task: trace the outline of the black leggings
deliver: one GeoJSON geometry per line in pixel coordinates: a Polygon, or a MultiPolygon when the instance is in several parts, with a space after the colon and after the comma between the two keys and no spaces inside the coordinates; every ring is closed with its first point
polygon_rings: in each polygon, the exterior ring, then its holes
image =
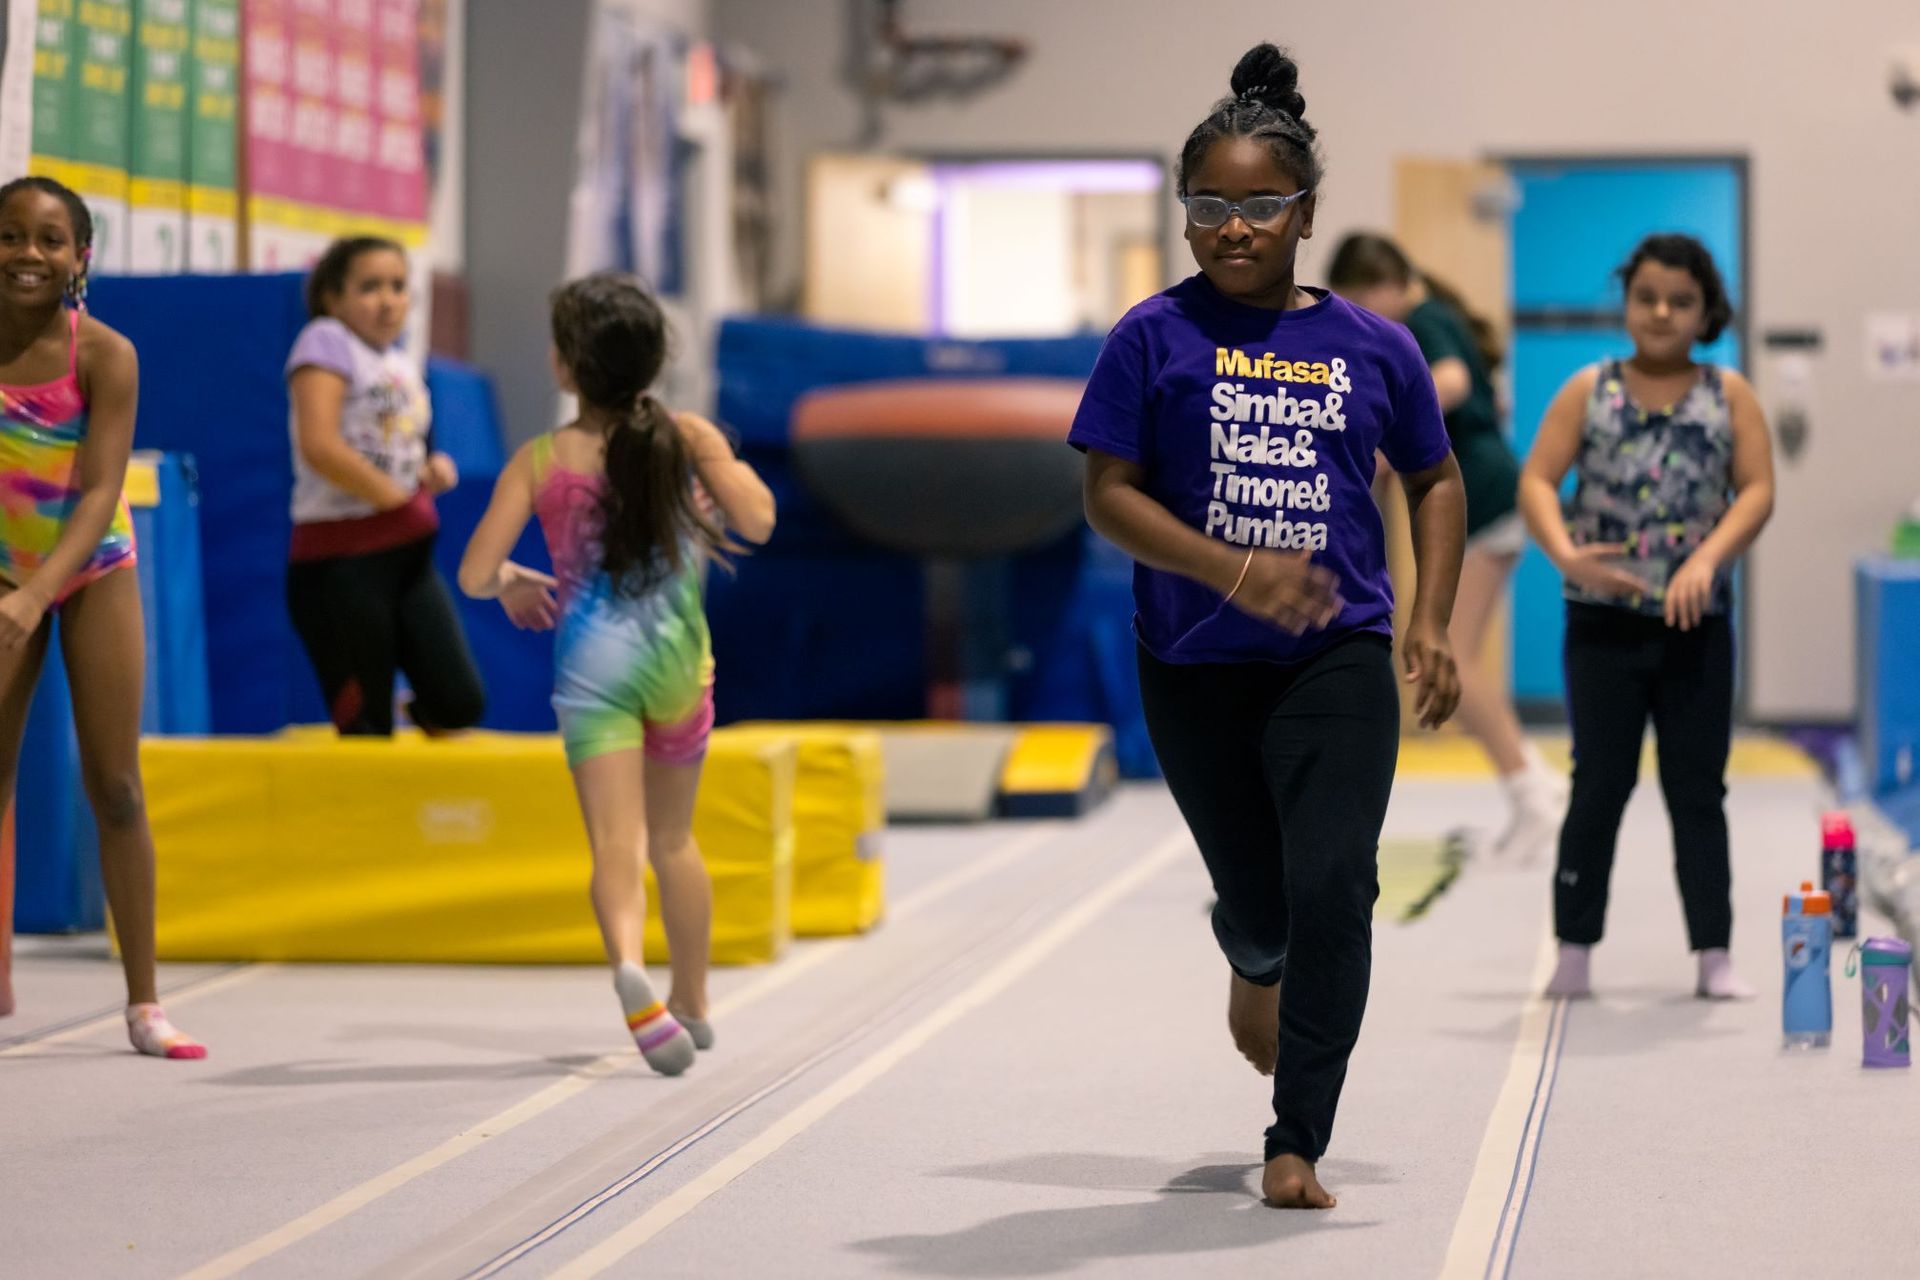
{"type": "Polygon", "coordinates": [[[410,710],[413,721],[429,731],[457,730],[475,725],[484,713],[484,690],[449,593],[432,561],[433,537],[384,551],[290,564],[286,583],[290,615],[317,675],[334,725],[344,735],[391,735],[395,672],[404,671],[415,697],[410,710]]]}
{"type": "Polygon", "coordinates": [[[1726,948],[1731,934],[1731,879],[1724,779],[1730,747],[1734,677],[1734,638],[1729,619],[1715,616],[1688,632],[1625,609],[1569,602],[1565,644],[1566,688],[1572,726],[1574,765],[1571,801],[1560,839],[1554,903],[1557,936],[1564,942],[1591,946],[1602,936],[1617,835],[1623,812],[1637,782],[1646,724],[1651,717],[1656,735],[1659,778],[1671,820],[1676,870],[1692,950],[1726,948]]]}
{"type": "Polygon", "coordinates": [[[1264,987],[1285,981],[1274,1089],[1275,1124],[1266,1131],[1266,1159],[1285,1153],[1317,1161],[1327,1147],[1350,1053],[1359,1033],[1369,988],[1372,909],[1378,894],[1377,851],[1397,761],[1399,704],[1388,639],[1364,633],[1344,639],[1302,664],[1165,664],[1141,649],[1138,662],[1146,722],[1167,782],[1206,863],[1218,898],[1212,918],[1216,938],[1236,974],[1264,987]]]}

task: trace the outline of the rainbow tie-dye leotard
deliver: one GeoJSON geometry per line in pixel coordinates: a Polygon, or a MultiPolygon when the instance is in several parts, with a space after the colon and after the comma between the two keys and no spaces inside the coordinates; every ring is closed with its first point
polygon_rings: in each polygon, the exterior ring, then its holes
{"type": "MultiPolygon", "coordinates": [[[[78,312],[69,312],[72,340],[68,371],[62,378],[31,386],[0,385],[0,580],[15,588],[30,579],[50,556],[79,496],[77,459],[88,429],[88,407],[80,388],[77,370],[78,312]]],[[[92,581],[135,562],[135,545],[130,511],[123,495],[103,541],[76,574],[55,593],[57,605],[92,581]]]]}
{"type": "Polygon", "coordinates": [[[692,764],[704,755],[713,720],[712,688],[714,667],[702,589],[704,559],[692,545],[683,548],[681,569],[647,592],[637,595],[621,592],[602,566],[600,501],[605,477],[571,470],[554,463],[552,435],[537,437],[532,450],[535,507],[560,585],[561,618],[556,633],[554,706],[570,764],[615,751],[644,747],[647,758],[678,764],[692,764]]]}

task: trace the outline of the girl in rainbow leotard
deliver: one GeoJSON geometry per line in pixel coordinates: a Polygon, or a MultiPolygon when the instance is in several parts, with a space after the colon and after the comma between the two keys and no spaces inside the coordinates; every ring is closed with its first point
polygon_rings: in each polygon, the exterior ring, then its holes
{"type": "MultiPolygon", "coordinates": [[[[0,385],[0,580],[14,588],[35,578],[43,570],[83,492],[75,468],[90,416],[78,377],[80,311],[68,310],[68,369],[62,378],[27,386],[0,385]]],[[[123,495],[116,507],[106,534],[79,571],[54,588],[50,604],[58,606],[83,587],[110,572],[134,564],[135,549],[130,512],[123,495]]]]}
{"type": "Polygon", "coordinates": [[[707,561],[732,546],[719,523],[751,542],[764,542],[775,519],[772,494],[713,424],[691,414],[674,415],[645,393],[664,365],[667,334],[659,305],[630,277],[604,272],[564,286],[553,297],[554,362],[564,390],[579,397],[578,419],[523,446],[506,466],[460,566],[460,586],[472,597],[498,599],[519,627],[556,628],[554,705],[594,856],[591,895],[629,1028],[649,1064],[666,1075],[683,1072],[713,1039],[705,1018],[710,889],[691,830],[693,806],[713,715],[713,660],[702,598],[707,561]],[[658,1001],[642,967],[645,866],[655,870],[673,966],[672,990],[658,1001]],[[551,577],[507,559],[528,520],[538,517],[556,572],[551,577]]]}
{"type": "MultiPolygon", "coordinates": [[[[122,491],[133,435],[138,376],[135,350],[123,336],[83,314],[87,265],[93,238],[91,217],[79,197],[56,181],[29,177],[0,186],[0,691],[0,740],[18,744],[51,631],[47,615],[58,609],[83,778],[98,828],[103,880],[128,987],[127,1028],[137,1051],[172,1060],[203,1058],[206,1049],[171,1026],[156,1000],[154,858],[137,757],[145,654],[138,581],[130,572],[135,555],[130,515],[122,491]]],[[[13,1011],[8,975],[0,966],[0,1016],[13,1011]]],[[[10,802],[17,777],[11,769],[0,777],[0,809],[10,802]]]]}

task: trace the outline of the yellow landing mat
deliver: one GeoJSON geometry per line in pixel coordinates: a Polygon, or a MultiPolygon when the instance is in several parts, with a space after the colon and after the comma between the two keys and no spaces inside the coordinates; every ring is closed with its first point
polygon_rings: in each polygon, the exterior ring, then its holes
{"type": "MultiPolygon", "coordinates": [[[[1401,777],[1425,777],[1492,778],[1496,775],[1479,744],[1461,732],[1408,736],[1402,739],[1398,770],[1401,777]]],[[[1729,765],[1730,777],[1767,778],[1811,778],[1819,775],[1818,765],[1791,743],[1763,734],[1740,734],[1734,738],[1729,765]]],[[[1531,735],[1531,740],[1551,764],[1564,771],[1571,768],[1570,740],[1564,733],[1531,735]]],[[[1653,739],[1649,735],[1642,765],[1643,771],[1651,772],[1655,766],[1653,739]]]]}

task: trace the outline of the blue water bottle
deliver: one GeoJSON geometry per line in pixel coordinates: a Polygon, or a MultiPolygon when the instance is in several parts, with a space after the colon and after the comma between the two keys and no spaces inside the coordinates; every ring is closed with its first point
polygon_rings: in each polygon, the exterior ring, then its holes
{"type": "Polygon", "coordinates": [[[1785,973],[1783,1000],[1783,1026],[1785,1046],[1796,1049],[1824,1047],[1831,1043],[1832,1005],[1829,973],[1829,959],[1832,940],[1831,899],[1826,892],[1814,889],[1811,882],[1802,882],[1799,894],[1788,894],[1784,900],[1782,933],[1785,973]]]}

